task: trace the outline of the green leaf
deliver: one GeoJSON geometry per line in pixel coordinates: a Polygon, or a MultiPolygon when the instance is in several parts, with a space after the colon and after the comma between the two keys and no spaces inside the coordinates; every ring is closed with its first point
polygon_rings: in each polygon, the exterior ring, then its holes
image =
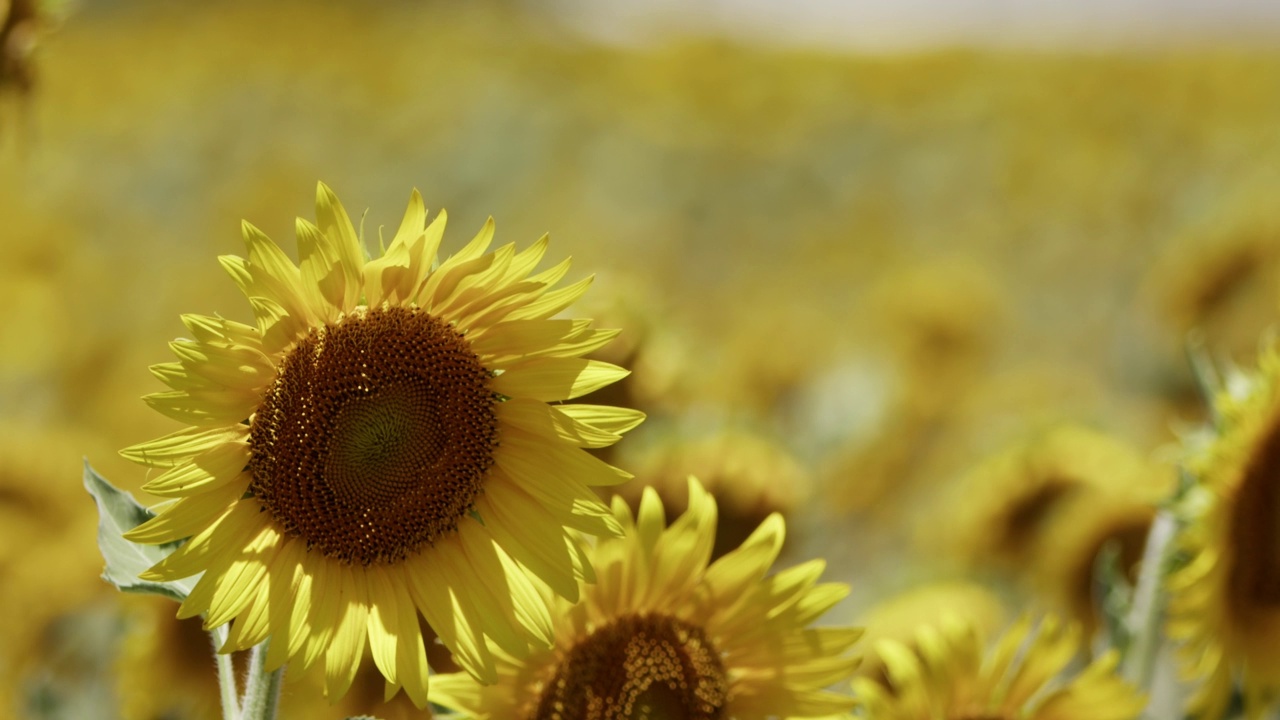
{"type": "Polygon", "coordinates": [[[161,545],[142,545],[122,538],[124,533],[156,515],[139,504],[130,493],[119,490],[94,471],[86,459],[83,484],[96,503],[99,513],[98,544],[106,563],[102,578],[124,592],[161,595],[182,603],[190,593],[196,581],[196,577],[162,583],[140,580],[138,575],[150,568],[177,548],[177,543],[161,545]]]}

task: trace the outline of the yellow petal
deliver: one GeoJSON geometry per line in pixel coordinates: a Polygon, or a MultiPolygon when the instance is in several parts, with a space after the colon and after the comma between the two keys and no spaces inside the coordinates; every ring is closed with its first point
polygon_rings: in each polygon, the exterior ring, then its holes
{"type": "Polygon", "coordinates": [[[302,284],[302,294],[317,317],[325,322],[335,322],[340,313],[354,307],[345,304],[347,285],[346,273],[332,244],[319,228],[302,218],[296,218],[295,228],[301,264],[302,284]]]}
{"type": "Polygon", "coordinates": [[[144,396],[143,400],[151,407],[166,416],[189,425],[204,427],[235,424],[247,418],[257,404],[253,395],[233,390],[221,390],[211,391],[191,390],[154,393],[144,396]]]}
{"type": "Polygon", "coordinates": [[[322,182],[317,184],[316,205],[317,225],[330,245],[332,254],[337,260],[342,277],[343,292],[338,297],[338,306],[344,310],[349,310],[359,304],[361,294],[362,268],[364,261],[364,253],[352,223],[341,203],[331,189],[322,182]]]}
{"type": "Polygon", "coordinates": [[[209,428],[189,427],[162,437],[129,447],[119,451],[122,456],[134,462],[151,467],[170,467],[184,463],[190,459],[225,443],[245,440],[248,436],[248,426],[236,423],[225,427],[209,428]]]}
{"type": "Polygon", "coordinates": [[[357,577],[352,567],[346,564],[337,564],[340,581],[338,588],[338,623],[326,655],[325,670],[326,693],[331,702],[345,695],[354,680],[362,658],[366,639],[368,603],[364,577],[357,577]]]}
{"type": "Polygon", "coordinates": [[[618,407],[586,404],[565,404],[555,406],[556,411],[565,414],[579,422],[589,425],[605,432],[621,435],[637,427],[645,418],[645,414],[638,410],[618,407]]]}
{"type": "Polygon", "coordinates": [[[590,486],[602,486],[615,485],[631,478],[630,474],[606,463],[582,449],[561,443],[548,443],[513,427],[502,428],[499,444],[494,453],[494,462],[504,470],[521,485],[545,482],[548,474],[561,481],[590,486]]]}
{"type": "Polygon", "coordinates": [[[530,508],[498,506],[488,496],[481,496],[475,506],[484,521],[485,527],[504,551],[545,583],[556,593],[573,602],[578,602],[579,588],[573,572],[573,561],[563,540],[564,531],[562,527],[544,514],[530,508]]]}
{"type": "Polygon", "coordinates": [[[576,358],[559,358],[548,357],[529,359],[510,366],[491,381],[491,390],[513,398],[524,397],[549,402],[572,399],[599,389],[630,375],[629,371],[606,362],[576,358]]]}
{"type": "Polygon", "coordinates": [[[160,544],[178,541],[196,534],[205,529],[243,495],[244,489],[233,484],[193,497],[179,499],[164,509],[161,513],[140,525],[124,533],[125,539],[141,544],[160,544]]]}
{"type": "Polygon", "coordinates": [[[621,439],[621,435],[606,431],[579,421],[563,411],[561,406],[553,407],[543,402],[526,398],[513,398],[493,406],[499,421],[545,439],[566,441],[578,447],[596,448],[609,446],[621,439]]]}
{"type": "Polygon", "coordinates": [[[234,441],[223,443],[182,464],[173,466],[157,477],[144,484],[143,489],[153,494],[164,497],[176,497],[207,492],[242,479],[244,488],[248,485],[248,475],[245,471],[249,460],[249,447],[246,441],[234,441]]]}

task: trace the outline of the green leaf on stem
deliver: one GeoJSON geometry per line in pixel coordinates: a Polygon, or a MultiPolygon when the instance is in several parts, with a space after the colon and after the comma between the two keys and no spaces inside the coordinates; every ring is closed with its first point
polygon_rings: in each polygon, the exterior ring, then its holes
{"type": "Polygon", "coordinates": [[[123,534],[156,515],[138,503],[130,493],[117,489],[93,470],[86,460],[83,481],[86,489],[96,502],[99,513],[98,545],[106,563],[102,578],[124,592],[161,595],[180,602],[186,599],[198,578],[194,577],[168,582],[152,582],[139,579],[138,575],[153,566],[177,548],[179,543],[159,545],[143,545],[124,539],[123,534]]]}

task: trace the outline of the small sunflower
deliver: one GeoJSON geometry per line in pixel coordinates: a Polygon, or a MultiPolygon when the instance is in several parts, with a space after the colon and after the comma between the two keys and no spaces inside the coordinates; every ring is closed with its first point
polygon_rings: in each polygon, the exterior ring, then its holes
{"type": "Polygon", "coordinates": [[[955,518],[945,527],[937,530],[945,536],[932,542],[945,544],[971,563],[1022,571],[1036,560],[1035,550],[1057,514],[1080,498],[1098,492],[1149,498],[1151,503],[1171,489],[1172,476],[1153,465],[1129,446],[1098,431],[1075,425],[1058,425],[1015,444],[978,465],[961,479],[954,489],[955,518]]]}
{"type": "Polygon", "coordinates": [[[1259,372],[1244,382],[1233,382],[1215,400],[1217,426],[1185,463],[1195,481],[1178,504],[1183,526],[1173,542],[1185,563],[1168,578],[1169,604],[1168,635],[1183,643],[1179,651],[1184,675],[1202,684],[1191,703],[1191,711],[1204,718],[1223,717],[1237,679],[1241,680],[1247,713],[1252,717],[1275,705],[1280,693],[1280,530],[1275,514],[1280,500],[1280,357],[1272,347],[1261,355],[1259,372]]]}
{"type": "Polygon", "coordinates": [[[464,673],[436,676],[431,689],[431,700],[472,717],[508,720],[611,720],[625,718],[685,718],[696,720],[826,716],[849,710],[853,700],[821,689],[850,677],[859,660],[845,654],[862,633],[858,628],[807,627],[849,592],[844,584],[816,584],[825,562],[816,559],[765,578],[784,540],[784,520],[773,514],[739,547],[708,566],[718,513],[714,499],[694,480],[689,481],[689,509],[667,528],[660,498],[647,488],[635,520],[625,502],[615,497],[612,512],[625,531],[621,538],[603,538],[590,553],[599,582],[584,588],[580,605],[555,598],[556,647],[530,654],[524,661],[500,656],[499,683],[485,688],[464,673]]]}
{"type": "Polygon", "coordinates": [[[532,275],[547,247],[546,236],[521,253],[508,244],[490,252],[492,220],[460,251],[437,264],[445,213],[428,224],[420,195],[414,190],[399,230],[378,256],[368,260],[346,212],[328,186],[318,185],[317,222],[296,221],[300,266],[255,227],[243,224],[248,258],[225,256],[219,259],[250,301],[256,325],[197,315],[182,316],[193,338],[170,343],[180,361],[151,368],[173,390],[146,397],[151,407],[191,427],[121,452],[129,459],[161,470],[143,489],[175,501],[126,537],[143,544],[190,540],[143,576],[162,582],[203,573],[178,617],[205,614],[209,629],[234,620],[224,652],[249,648],[271,637],[267,667],[322,668],[331,701],[344,694],[354,679],[367,643],[391,694],[402,685],[418,706],[426,704],[427,666],[419,612],[464,668],[486,683],[497,679],[491,644],[514,656],[552,642],[550,616],[532,578],[573,600],[592,569],[569,529],[594,534],[616,534],[619,524],[588,486],[618,483],[630,476],[592,457],[583,449],[610,445],[642,419],[641,413],[612,407],[560,403],[624,377],[622,368],[580,357],[609,341],[617,331],[591,329],[588,320],[550,320],[586,291],[591,278],[552,291],[569,267],[568,261],[532,275]]]}
{"type": "Polygon", "coordinates": [[[1111,650],[1071,679],[1061,675],[1080,647],[1079,628],[1062,624],[1050,615],[1034,629],[1028,617],[1017,622],[984,656],[985,642],[970,622],[949,614],[936,624],[918,630],[913,649],[900,642],[884,639],[873,648],[887,669],[888,685],[864,676],[854,680],[854,690],[859,702],[859,717],[895,720],[1134,720],[1145,708],[1145,699],[1114,672],[1119,656],[1111,650]]]}
{"type": "Polygon", "coordinates": [[[21,94],[29,94],[34,87],[34,74],[30,58],[35,45],[41,18],[40,0],[0,0],[0,92],[11,87],[21,94]]]}
{"type": "MultiPolygon", "coordinates": [[[[863,640],[863,647],[874,647],[881,641],[886,639],[898,642],[914,650],[916,636],[920,629],[938,622],[938,608],[946,608],[948,612],[963,618],[984,637],[994,633],[1006,626],[1008,619],[1004,604],[999,595],[991,589],[977,582],[960,580],[935,582],[920,585],[890,597],[863,613],[856,622],[867,630],[863,640]]],[[[879,655],[873,652],[868,654],[858,671],[860,676],[882,679],[886,677],[883,663],[879,655]]]]}
{"type": "Polygon", "coordinates": [[[654,487],[671,520],[686,510],[688,501],[688,476],[695,476],[717,501],[718,511],[717,534],[713,559],[738,546],[769,515],[776,512],[787,518],[800,506],[810,491],[811,481],[808,472],[786,449],[764,435],[736,429],[725,429],[690,439],[673,432],[664,435],[646,449],[623,455],[635,461],[621,463],[635,470],[636,481],[609,490],[623,497],[633,508],[638,508],[645,486],[654,487]]]}
{"type": "MultiPolygon", "coordinates": [[[[1117,568],[1132,582],[1136,582],[1149,531],[1164,493],[1153,492],[1154,486],[1143,489],[1128,488],[1090,489],[1066,499],[1051,519],[1047,521],[1035,543],[1026,579],[1036,593],[1050,602],[1054,608],[1081,623],[1087,635],[1092,636],[1100,621],[1096,576],[1098,561],[1105,548],[1113,547],[1117,553],[1117,568]]],[[[1172,491],[1173,475],[1171,471],[1166,473],[1168,490],[1172,491]]]]}

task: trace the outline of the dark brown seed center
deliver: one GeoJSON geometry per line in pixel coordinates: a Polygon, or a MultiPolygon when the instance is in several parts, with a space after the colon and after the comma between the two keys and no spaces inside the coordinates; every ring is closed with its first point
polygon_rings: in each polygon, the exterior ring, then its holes
{"type": "Polygon", "coordinates": [[[722,717],[727,696],[727,679],[720,657],[699,627],[661,614],[626,615],[591,633],[561,658],[554,677],[545,687],[530,720],[717,720],[722,717]]]}
{"type": "MultiPolygon", "coordinates": [[[[1231,524],[1231,543],[1235,556],[1230,572],[1233,600],[1242,608],[1273,608],[1280,605],[1280,523],[1276,522],[1280,515],[1280,422],[1269,418],[1270,425],[1260,434],[1244,468],[1242,481],[1232,509],[1231,524]]],[[[1277,409],[1273,408],[1268,411],[1275,414],[1277,409]]]]}
{"type": "Polygon", "coordinates": [[[396,562],[455,528],[459,519],[470,509],[492,462],[497,435],[490,376],[461,334],[446,323],[416,308],[390,307],[351,314],[334,325],[314,329],[288,353],[250,424],[250,491],[286,532],[335,559],[366,564],[396,562]]]}

